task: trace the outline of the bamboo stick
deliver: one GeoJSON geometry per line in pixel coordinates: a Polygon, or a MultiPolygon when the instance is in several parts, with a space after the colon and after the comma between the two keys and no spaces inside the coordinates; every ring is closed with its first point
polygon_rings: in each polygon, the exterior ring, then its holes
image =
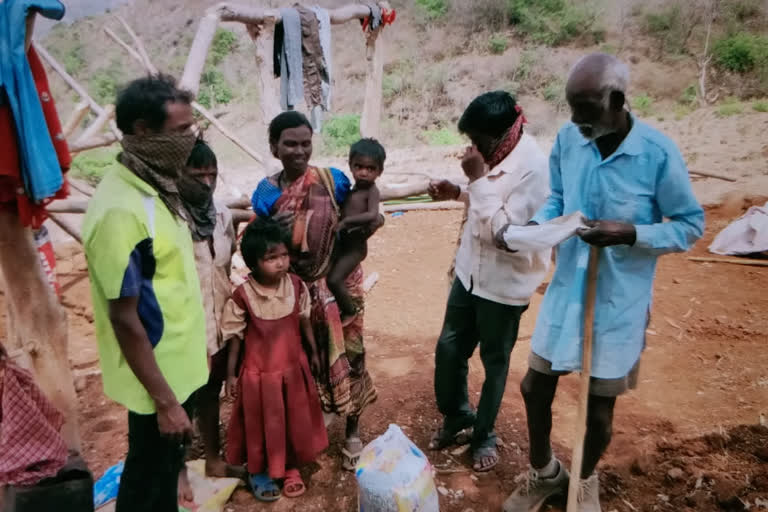
{"type": "Polygon", "coordinates": [[[83,244],[82,237],[80,230],[74,225],[65,219],[53,213],[49,213],[49,219],[53,222],[78,242],[82,245],[83,244]]]}
{"type": "Polygon", "coordinates": [[[70,186],[79,192],[89,197],[90,197],[94,194],[95,190],[91,185],[80,180],[75,178],[68,177],[68,181],[70,186]]]}
{"type": "Polygon", "coordinates": [[[83,132],[74,142],[75,146],[81,145],[97,136],[108,122],[114,118],[115,112],[115,106],[111,104],[105,107],[103,112],[97,116],[97,117],[83,132]]]}
{"type": "Polygon", "coordinates": [[[730,182],[736,182],[737,179],[727,176],[721,174],[699,171],[689,170],[689,174],[699,175],[700,176],[719,179],[730,182]]]}
{"type": "MultiPolygon", "coordinates": [[[[104,108],[95,101],[88,93],[85,88],[76,81],[61,65],[46,49],[37,43],[33,43],[38,53],[62,78],[67,84],[71,88],[85,101],[89,104],[90,108],[98,115],[103,114],[104,108]]],[[[114,122],[110,122],[110,129],[119,140],[121,135],[114,122]]]]}
{"type": "Polygon", "coordinates": [[[116,14],[116,17],[124,27],[133,41],[140,56],[143,66],[153,75],[157,75],[158,71],[151,61],[146,49],[141,40],[126,21],[120,16],[116,14]]]}
{"type": "Polygon", "coordinates": [[[88,103],[84,102],[81,102],[76,105],[74,110],[62,128],[62,134],[65,139],[70,137],[88,114],[90,107],[88,103]]]}
{"type": "Polygon", "coordinates": [[[263,163],[264,161],[262,156],[250,147],[236,135],[227,128],[210,112],[204,107],[195,101],[190,105],[204,117],[224,135],[232,141],[236,145],[259,163],[263,163]]]}
{"type": "Polygon", "coordinates": [[[444,201],[440,202],[422,203],[398,205],[384,205],[383,209],[385,213],[413,211],[424,211],[447,210],[457,210],[464,209],[466,205],[462,202],[450,201],[444,201]]]}
{"type": "Polygon", "coordinates": [[[703,257],[689,257],[688,260],[696,262],[713,263],[723,263],[740,265],[751,266],[768,267],[768,260],[763,260],[744,258],[725,258],[703,257]]]}
{"type": "MultiPolygon", "coordinates": [[[[281,20],[279,9],[264,8],[223,2],[210,7],[202,18],[189,53],[188,59],[180,83],[180,87],[197,93],[206,58],[215,33],[216,28],[219,22],[238,22],[248,25],[258,25],[266,22],[275,23],[281,20]]],[[[371,14],[367,6],[360,4],[350,4],[343,7],[327,10],[332,24],[342,24],[355,19],[363,19],[371,14]]],[[[384,9],[390,9],[389,2],[381,1],[378,5],[384,9]]]]}
{"type": "MultiPolygon", "coordinates": [[[[263,157],[257,152],[251,148],[241,139],[220,122],[215,116],[204,107],[194,100],[190,105],[205,118],[226,137],[242,150],[259,163],[263,163],[263,157]]],[[[140,52],[134,50],[118,36],[114,32],[108,33],[112,38],[132,56],[140,62],[150,74],[157,74],[157,69],[150,63],[146,65],[145,60],[139,53],[146,55],[146,51],[141,42],[132,30],[130,32],[140,52]]],[[[122,23],[126,25],[125,21],[121,19],[122,23]]]]}
{"type": "Polygon", "coordinates": [[[79,143],[77,142],[71,143],[69,146],[70,153],[74,154],[91,149],[101,147],[110,146],[119,140],[114,134],[104,134],[79,143]]]}
{"type": "Polygon", "coordinates": [[[144,66],[143,58],[141,56],[134,48],[129,45],[124,41],[113,31],[108,27],[103,27],[104,32],[112,39],[117,43],[126,51],[137,60],[144,66]]]}

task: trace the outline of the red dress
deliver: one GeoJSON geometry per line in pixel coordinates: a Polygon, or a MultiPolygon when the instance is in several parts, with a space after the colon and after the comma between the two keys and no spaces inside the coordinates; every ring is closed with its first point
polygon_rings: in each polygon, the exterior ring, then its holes
{"type": "Polygon", "coordinates": [[[294,310],[286,316],[275,320],[265,320],[255,316],[245,290],[247,282],[236,289],[232,298],[235,305],[246,312],[246,326],[244,338],[244,356],[238,384],[238,391],[228,431],[227,458],[229,463],[238,465],[247,462],[248,473],[255,474],[267,472],[272,479],[285,478],[285,470],[313,461],[329,444],[316,387],[302,343],[300,324],[300,294],[304,285],[297,276],[290,274],[295,296],[294,310]]]}

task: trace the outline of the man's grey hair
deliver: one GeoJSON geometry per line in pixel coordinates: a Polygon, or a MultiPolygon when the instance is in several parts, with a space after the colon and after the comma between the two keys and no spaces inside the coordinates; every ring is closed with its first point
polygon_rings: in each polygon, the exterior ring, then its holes
{"type": "Polygon", "coordinates": [[[588,60],[597,60],[600,65],[600,76],[598,81],[599,87],[603,94],[606,101],[609,101],[610,94],[615,91],[617,92],[626,93],[629,85],[630,76],[629,67],[623,62],[613,55],[602,53],[596,53],[582,57],[572,68],[569,74],[569,78],[588,60]]]}

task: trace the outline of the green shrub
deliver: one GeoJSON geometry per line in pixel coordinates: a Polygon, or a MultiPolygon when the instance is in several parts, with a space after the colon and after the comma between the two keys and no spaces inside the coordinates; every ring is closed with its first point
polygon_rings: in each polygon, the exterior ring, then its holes
{"type": "Polygon", "coordinates": [[[439,18],[445,14],[449,7],[447,0],[416,0],[416,4],[420,10],[424,13],[429,20],[434,20],[439,18]]]}
{"type": "Polygon", "coordinates": [[[95,100],[98,104],[111,103],[115,101],[118,84],[117,80],[114,74],[108,70],[99,70],[93,73],[89,81],[89,89],[95,100]]]}
{"type": "Polygon", "coordinates": [[[342,154],[346,153],[350,145],[357,141],[360,137],[360,115],[354,114],[347,114],[335,116],[328,120],[324,125],[322,129],[322,136],[324,144],[329,151],[334,154],[342,154]]]}
{"type": "Polygon", "coordinates": [[[508,46],[508,41],[507,37],[502,34],[493,34],[489,39],[489,49],[492,54],[503,54],[507,50],[508,46]]]}
{"type": "Polygon", "coordinates": [[[651,113],[653,109],[653,99],[646,94],[642,94],[642,95],[634,97],[632,101],[632,108],[636,110],[640,115],[644,117],[648,117],[651,113]]]}
{"type": "Polygon", "coordinates": [[[551,103],[559,110],[566,105],[565,92],[565,83],[560,79],[553,79],[545,86],[542,92],[542,95],[545,101],[551,103]]]}
{"type": "Polygon", "coordinates": [[[210,49],[209,55],[210,63],[215,66],[219,64],[226,56],[234,51],[237,47],[237,36],[235,33],[225,29],[218,28],[213,39],[210,49]]]}
{"type": "Polygon", "coordinates": [[[207,108],[217,105],[224,105],[229,103],[233,98],[233,94],[228,82],[224,76],[220,71],[213,69],[204,72],[201,77],[200,88],[197,98],[198,102],[207,108]]]}
{"type": "Polygon", "coordinates": [[[71,75],[77,75],[85,66],[86,62],[83,56],[83,47],[78,41],[73,48],[64,56],[63,63],[66,71],[71,75]]]}
{"type": "Polygon", "coordinates": [[[509,20],[517,29],[535,42],[552,46],[560,45],[584,36],[589,36],[596,42],[600,42],[604,36],[604,32],[595,26],[598,17],[597,10],[592,4],[584,2],[575,2],[563,0],[507,0],[509,20]]]}
{"type": "Polygon", "coordinates": [[[659,41],[660,50],[676,54],[684,53],[687,49],[688,42],[695,28],[702,20],[701,14],[689,0],[678,0],[671,4],[653,11],[645,12],[643,24],[647,33],[659,41]]]}
{"type": "Polygon", "coordinates": [[[755,70],[765,73],[768,68],[768,37],[740,32],[719,40],[714,44],[713,51],[715,61],[718,66],[729,71],[741,73],[745,73],[755,70]]]}
{"type": "Polygon", "coordinates": [[[728,0],[723,3],[723,10],[728,18],[738,23],[743,23],[762,16],[763,14],[762,0],[728,0]]]}
{"type": "Polygon", "coordinates": [[[729,97],[719,106],[716,113],[718,117],[728,117],[741,114],[743,111],[743,105],[739,102],[737,98],[729,97]]]}
{"type": "Polygon", "coordinates": [[[76,155],[73,159],[71,166],[71,170],[72,176],[82,179],[92,185],[97,185],[106,173],[119,167],[116,157],[120,150],[115,146],[113,147],[99,148],[85,151],[76,155]]]}
{"type": "Polygon", "coordinates": [[[752,106],[753,110],[764,113],[768,111],[768,100],[761,100],[753,103],[752,106]]]}
{"type": "Polygon", "coordinates": [[[447,127],[434,130],[427,130],[423,132],[423,139],[424,137],[431,146],[451,146],[463,144],[463,140],[460,134],[453,130],[447,127]]]}
{"type": "Polygon", "coordinates": [[[697,85],[695,83],[690,85],[683,91],[678,99],[678,103],[682,105],[686,105],[690,106],[695,105],[697,101],[698,95],[697,85]]]}

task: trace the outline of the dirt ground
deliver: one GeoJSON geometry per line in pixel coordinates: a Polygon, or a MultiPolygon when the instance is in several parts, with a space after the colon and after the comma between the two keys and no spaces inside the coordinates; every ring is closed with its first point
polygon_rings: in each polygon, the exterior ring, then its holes
{"type": "MultiPolygon", "coordinates": [[[[756,509],[768,506],[768,429],[758,426],[761,412],[768,414],[768,268],[691,262],[684,254],[663,257],[659,266],[647,349],[643,357],[639,389],[618,401],[613,440],[601,469],[603,505],[605,511],[740,510],[746,502],[756,509]]],[[[366,270],[382,276],[367,301],[366,336],[369,367],[379,391],[379,399],[362,419],[363,438],[369,442],[395,422],[423,449],[438,422],[432,387],[434,344],[439,332],[448,288],[446,273],[453,255],[461,214],[456,211],[410,213],[389,219],[380,233],[372,239],[366,270]]],[[[70,350],[79,391],[84,454],[97,478],[126,452],[126,412],[102,395],[84,257],[78,246],[60,246],[58,267],[70,324],[70,350]]],[[[448,512],[496,511],[515,484],[515,477],[527,468],[525,418],[519,388],[541,297],[538,293],[523,321],[497,426],[503,444],[501,464],[488,475],[472,475],[469,455],[449,452],[429,454],[438,471],[437,483],[447,491],[441,498],[441,509],[448,512]]],[[[332,448],[304,473],[310,490],[300,501],[284,500],[270,507],[258,505],[244,489],[236,493],[227,511],[356,510],[356,487],[353,476],[341,472],[339,462],[342,422],[336,421],[330,428],[332,448]]],[[[569,460],[578,394],[578,377],[563,378],[555,404],[553,440],[558,457],[569,460]]],[[[711,238],[750,203],[739,201],[708,209],[706,237],[694,248],[693,255],[704,255],[711,238]]],[[[484,376],[478,357],[471,361],[470,392],[477,397],[484,376]]]]}

